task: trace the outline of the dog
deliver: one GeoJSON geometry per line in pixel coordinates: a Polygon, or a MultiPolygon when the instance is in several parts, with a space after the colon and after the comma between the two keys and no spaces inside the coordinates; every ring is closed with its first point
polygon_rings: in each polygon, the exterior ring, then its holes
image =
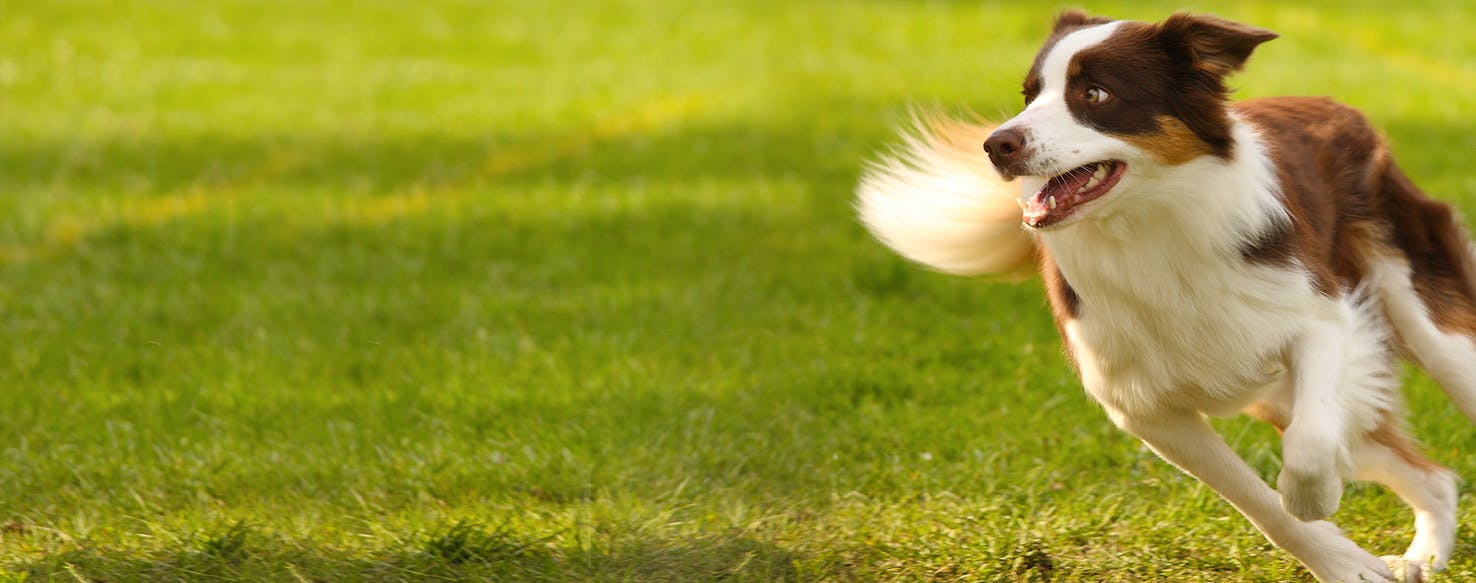
{"type": "Polygon", "coordinates": [[[1424,456],[1405,428],[1398,367],[1402,355],[1428,371],[1462,413],[1476,421],[1476,252],[1451,206],[1428,198],[1400,171],[1383,139],[1356,110],[1324,98],[1282,97],[1230,102],[1225,82],[1273,32],[1208,15],[1177,13],[1158,23],[1109,20],[1070,10],[1060,15],[1023,81],[1024,111],[998,126],[946,118],[922,119],[901,146],[868,167],[858,188],[857,211],[872,235],[905,257],[949,273],[1002,273],[1035,259],[1070,362],[1085,388],[1115,423],[1170,463],[1211,487],[1322,582],[1417,581],[1445,567],[1455,545],[1457,477],[1424,456]],[[1392,490],[1414,510],[1416,534],[1404,555],[1377,557],[1354,544],[1328,519],[1338,508],[1345,479],[1378,481],[1392,490]],[[1205,417],[1246,413],[1275,425],[1282,438],[1282,465],[1273,491],[1212,429],[1205,417]]]}

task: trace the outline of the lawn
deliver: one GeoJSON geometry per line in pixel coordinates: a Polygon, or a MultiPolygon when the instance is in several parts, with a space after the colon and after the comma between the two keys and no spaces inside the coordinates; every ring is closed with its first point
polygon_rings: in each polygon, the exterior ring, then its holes
{"type": "MultiPolygon", "coordinates": [[[[1113,428],[1070,373],[1037,283],[951,278],[906,263],[869,238],[854,219],[850,197],[860,170],[914,105],[1006,116],[1019,107],[1018,84],[1056,9],[1041,2],[750,1],[746,2],[196,1],[0,0],[0,572],[18,581],[316,580],[1307,581],[1307,576],[1216,496],[1113,428]]],[[[1406,171],[1429,192],[1475,213],[1476,14],[1459,2],[1201,2],[1193,7],[1280,31],[1235,81],[1241,95],[1329,94],[1364,109],[1389,136],[1406,171]]],[[[1407,381],[1414,428],[1437,460],[1476,480],[1476,431],[1420,372],[1407,381]]],[[[1407,509],[1382,488],[1352,486],[1335,520],[1376,554],[1400,553],[1413,532],[1407,509]]],[[[1280,455],[1273,431],[1240,418],[1216,424],[1262,475],[1274,479],[1280,455]]],[[[1459,556],[1443,581],[1476,581],[1476,494],[1463,484],[1459,556]]],[[[1079,5],[1122,18],[1159,19],[1177,3],[1084,1],[1079,5]]]]}

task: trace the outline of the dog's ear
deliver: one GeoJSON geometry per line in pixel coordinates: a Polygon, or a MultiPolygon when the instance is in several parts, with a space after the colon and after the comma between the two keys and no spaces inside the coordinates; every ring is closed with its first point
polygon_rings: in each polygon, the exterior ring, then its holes
{"type": "Polygon", "coordinates": [[[1112,22],[1110,18],[1088,16],[1086,13],[1080,10],[1070,9],[1059,13],[1053,26],[1053,34],[1059,34],[1075,28],[1112,22]]]}
{"type": "Polygon", "coordinates": [[[1219,76],[1223,76],[1242,68],[1254,49],[1260,44],[1278,37],[1277,33],[1209,15],[1197,15],[1180,12],[1174,14],[1158,25],[1159,38],[1171,52],[1178,52],[1191,61],[1195,67],[1219,76]]]}

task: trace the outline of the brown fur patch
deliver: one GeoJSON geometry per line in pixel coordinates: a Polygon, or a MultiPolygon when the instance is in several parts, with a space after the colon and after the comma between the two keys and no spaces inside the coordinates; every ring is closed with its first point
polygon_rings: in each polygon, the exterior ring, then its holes
{"type": "Polygon", "coordinates": [[[1043,246],[1038,246],[1040,268],[1044,286],[1050,306],[1069,361],[1076,367],[1075,356],[1065,330],[1065,323],[1079,317],[1081,308],[1080,297],[1067,281],[1047,249],[1043,246]]]}
{"type": "Polygon", "coordinates": [[[1324,98],[1270,98],[1237,103],[1232,108],[1259,130],[1276,164],[1284,204],[1293,221],[1260,234],[1242,247],[1242,255],[1251,262],[1281,265],[1297,263],[1310,272],[1318,289],[1329,296],[1353,287],[1363,279],[1366,260],[1386,256],[1397,249],[1411,264],[1413,286],[1441,330],[1476,335],[1476,263],[1469,243],[1450,206],[1425,197],[1396,166],[1381,137],[1356,110],[1324,98]]]}
{"type": "MultiPolygon", "coordinates": [[[[1320,291],[1331,296],[1359,285],[1370,262],[1400,256],[1410,265],[1410,283],[1435,325],[1444,332],[1476,337],[1476,254],[1450,205],[1428,198],[1398,169],[1383,140],[1355,110],[1320,98],[1277,98],[1243,102],[1233,106],[1240,117],[1256,127],[1274,159],[1284,205],[1293,220],[1247,241],[1241,252],[1248,262],[1292,265],[1307,270],[1320,291]]],[[[1393,421],[1369,436],[1415,464],[1414,447],[1393,421]]],[[[1403,353],[1417,362],[1423,360],[1399,339],[1403,353]]]]}
{"type": "Polygon", "coordinates": [[[1232,152],[1231,121],[1224,106],[1228,91],[1223,78],[1241,66],[1257,45],[1276,37],[1273,33],[1209,16],[1178,13],[1160,23],[1124,22],[1103,42],[1078,52],[1069,63],[1065,98],[1073,117],[1083,124],[1116,136],[1177,136],[1185,130],[1196,137],[1195,150],[1204,150],[1228,160],[1232,152]],[[1099,102],[1086,102],[1086,90],[1100,86],[1115,98],[1099,102]],[[1166,128],[1161,120],[1168,118],[1176,123],[1166,128]]]}
{"type": "Polygon", "coordinates": [[[1275,163],[1283,202],[1292,222],[1261,233],[1241,248],[1246,261],[1276,265],[1299,264],[1310,273],[1319,292],[1331,296],[1362,281],[1361,252],[1367,245],[1368,226],[1362,224],[1379,224],[1383,220],[1375,210],[1380,195],[1378,184],[1372,179],[1385,155],[1382,140],[1358,111],[1325,98],[1282,97],[1246,101],[1234,104],[1231,108],[1258,129],[1275,163]]]}
{"type": "Polygon", "coordinates": [[[1065,319],[1076,319],[1080,313],[1080,297],[1066,280],[1051,258],[1047,255],[1042,261],[1043,265],[1042,275],[1050,303],[1054,310],[1065,319]]]}
{"type": "Polygon", "coordinates": [[[1068,63],[1068,67],[1066,73],[1068,79],[1080,77],[1082,73],[1082,66],[1081,61],[1077,59],[1074,59],[1068,63]]]}
{"type": "Polygon", "coordinates": [[[1408,465],[1424,471],[1437,471],[1442,469],[1439,465],[1430,460],[1421,452],[1417,442],[1407,434],[1396,412],[1386,412],[1379,426],[1367,434],[1366,438],[1387,448],[1408,465]]]}
{"type": "Polygon", "coordinates": [[[1438,328],[1447,333],[1458,333],[1476,336],[1476,261],[1470,244],[1451,207],[1447,204],[1426,198],[1391,160],[1387,160],[1378,178],[1382,199],[1381,212],[1391,224],[1394,242],[1409,262],[1412,270],[1412,284],[1438,328]]]}
{"type": "Polygon", "coordinates": [[[1278,35],[1270,31],[1209,15],[1177,12],[1158,25],[1162,35],[1182,43],[1187,50],[1196,68],[1217,76],[1223,76],[1240,69],[1256,47],[1265,42],[1275,39],[1278,35]]]}
{"type": "Polygon", "coordinates": [[[1171,116],[1161,115],[1156,119],[1160,130],[1154,134],[1118,136],[1123,140],[1149,153],[1161,162],[1168,165],[1180,165],[1201,157],[1214,154],[1210,146],[1203,141],[1181,121],[1171,116]]]}
{"type": "MultiPolygon", "coordinates": [[[[1403,461],[1411,466],[1424,470],[1439,470],[1439,466],[1424,456],[1415,440],[1408,435],[1396,411],[1386,411],[1378,427],[1366,434],[1365,438],[1387,448],[1403,461]]],[[[1256,401],[1244,409],[1244,413],[1272,425],[1279,434],[1283,433],[1290,423],[1290,414],[1283,407],[1268,401],[1256,401]]]]}
{"type": "Polygon", "coordinates": [[[1090,16],[1081,10],[1070,9],[1059,13],[1053,25],[1053,32],[1062,35],[1083,27],[1113,22],[1112,18],[1090,16]]]}

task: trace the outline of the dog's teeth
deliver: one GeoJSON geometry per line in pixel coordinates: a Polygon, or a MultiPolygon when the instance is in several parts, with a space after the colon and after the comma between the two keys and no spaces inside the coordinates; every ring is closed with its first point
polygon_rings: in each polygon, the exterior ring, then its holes
{"type": "Polygon", "coordinates": [[[1107,171],[1106,165],[1100,165],[1100,164],[1096,166],[1096,169],[1093,174],[1093,180],[1099,181],[1105,179],[1107,171]]]}
{"type": "Polygon", "coordinates": [[[1049,209],[1054,210],[1057,208],[1058,204],[1055,196],[1049,196],[1047,202],[1049,209]]]}
{"type": "Polygon", "coordinates": [[[1027,210],[1026,202],[1021,198],[1017,198],[1016,201],[1021,210],[1027,210]]]}

